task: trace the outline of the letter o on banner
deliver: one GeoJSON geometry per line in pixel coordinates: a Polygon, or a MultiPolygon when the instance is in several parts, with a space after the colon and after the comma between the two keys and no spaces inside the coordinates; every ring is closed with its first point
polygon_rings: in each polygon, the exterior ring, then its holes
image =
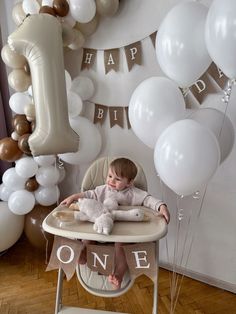
{"type": "Polygon", "coordinates": [[[56,18],[48,14],[40,14],[36,15],[31,15],[25,19],[23,23],[9,36],[8,41],[10,48],[26,57],[30,67],[34,100],[36,112],[36,128],[29,138],[29,146],[33,155],[46,155],[78,151],[79,137],[70,126],[69,121],[65,78],[63,52],[62,33],[61,25],[56,18]]]}
{"type": "Polygon", "coordinates": [[[60,262],[66,264],[68,264],[72,262],[75,256],[73,249],[70,246],[66,245],[62,245],[64,246],[60,246],[57,251],[57,257],[60,262]],[[69,258],[67,259],[69,260],[62,260],[61,255],[63,249],[68,249],[70,252],[71,253],[69,258]]]}

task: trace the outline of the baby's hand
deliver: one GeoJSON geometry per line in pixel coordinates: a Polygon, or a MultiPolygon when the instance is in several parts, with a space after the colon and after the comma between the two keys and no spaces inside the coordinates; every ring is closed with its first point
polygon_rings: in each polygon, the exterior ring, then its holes
{"type": "Polygon", "coordinates": [[[71,206],[69,205],[71,204],[76,200],[74,195],[72,195],[63,200],[63,201],[59,204],[67,207],[71,206]]]}
{"type": "Polygon", "coordinates": [[[168,224],[170,220],[170,214],[168,209],[166,205],[164,204],[162,204],[161,206],[160,204],[159,211],[164,217],[167,223],[168,224]]]}

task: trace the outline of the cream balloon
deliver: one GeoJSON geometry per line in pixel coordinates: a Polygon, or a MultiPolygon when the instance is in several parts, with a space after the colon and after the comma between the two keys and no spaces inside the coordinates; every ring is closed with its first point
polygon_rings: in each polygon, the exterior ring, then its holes
{"type": "Polygon", "coordinates": [[[118,11],[119,5],[119,0],[96,0],[96,3],[97,13],[102,16],[112,16],[118,11]]]}
{"type": "Polygon", "coordinates": [[[80,144],[79,149],[76,153],[72,153],[60,154],[59,157],[64,161],[70,164],[77,165],[83,163],[88,163],[95,159],[99,153],[101,149],[102,141],[100,133],[94,124],[87,119],[79,116],[73,119],[70,119],[71,126],[80,136],[80,144]]]}
{"type": "Polygon", "coordinates": [[[83,35],[85,36],[89,36],[93,34],[96,30],[98,26],[99,22],[99,16],[96,14],[92,20],[87,23],[80,23],[78,21],[75,25],[75,29],[77,29],[82,32],[83,35]]]}
{"type": "Polygon", "coordinates": [[[207,69],[210,65],[211,59],[208,53],[205,42],[205,22],[208,10],[206,6],[199,2],[189,1],[184,1],[173,7],[167,14],[160,26],[156,38],[156,51],[157,59],[162,70],[168,77],[176,82],[181,87],[187,87],[192,85],[207,69]]]}
{"type": "Polygon", "coordinates": [[[77,21],[82,23],[86,23],[92,20],[95,15],[96,11],[96,4],[94,0],[69,0],[70,12],[73,18],[77,21]]]}
{"type": "Polygon", "coordinates": [[[39,14],[35,15],[31,15],[25,19],[24,23],[13,33],[9,36],[8,41],[10,47],[19,53],[24,54],[29,64],[31,72],[34,100],[36,112],[36,128],[33,133],[29,138],[29,143],[30,149],[33,155],[47,155],[60,153],[77,151],[79,138],[77,134],[72,130],[69,124],[67,102],[64,67],[62,38],[61,33],[61,26],[56,18],[48,14],[39,14]]]}
{"type": "Polygon", "coordinates": [[[22,23],[26,16],[25,12],[23,10],[22,6],[22,2],[19,2],[15,4],[12,11],[12,16],[13,20],[18,27],[21,23],[22,23]]]}
{"type": "Polygon", "coordinates": [[[8,249],[16,243],[22,234],[23,233],[24,225],[24,216],[22,215],[16,215],[12,213],[9,209],[7,202],[0,202],[0,213],[1,217],[0,222],[0,252],[2,252],[8,249]]]}
{"type": "Polygon", "coordinates": [[[26,73],[23,69],[13,69],[8,76],[8,82],[11,87],[16,91],[18,92],[22,92],[26,91],[29,87],[31,83],[31,79],[30,75],[26,73]]]}
{"type": "Polygon", "coordinates": [[[212,177],[218,168],[220,160],[220,150],[218,142],[212,131],[193,120],[189,119],[183,119],[172,124],[167,128],[166,128],[157,141],[154,153],[154,161],[155,167],[162,181],[172,190],[179,195],[189,195],[204,187],[212,177]]]}
{"type": "Polygon", "coordinates": [[[21,55],[10,49],[9,45],[8,44],[4,46],[1,51],[1,56],[3,60],[6,65],[12,68],[22,68],[26,65],[27,61],[25,57],[22,55],[21,55]]]}

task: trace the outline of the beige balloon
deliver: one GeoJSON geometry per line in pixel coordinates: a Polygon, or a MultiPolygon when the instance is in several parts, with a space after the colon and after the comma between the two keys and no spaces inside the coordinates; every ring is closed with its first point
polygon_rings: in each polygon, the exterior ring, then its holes
{"type": "Polygon", "coordinates": [[[10,49],[9,45],[7,44],[2,48],[1,53],[1,55],[2,59],[6,65],[12,68],[24,68],[25,65],[26,67],[27,62],[26,58],[22,55],[21,55],[10,49]]]}
{"type": "Polygon", "coordinates": [[[8,82],[11,87],[16,91],[19,92],[23,92],[27,90],[31,84],[31,76],[28,74],[22,69],[14,69],[8,76],[8,82]]]}
{"type": "Polygon", "coordinates": [[[48,14],[39,14],[37,15],[31,15],[25,19],[23,24],[13,33],[9,36],[8,41],[10,47],[18,52],[24,54],[29,64],[31,72],[34,101],[36,113],[36,127],[29,139],[29,144],[31,152],[34,156],[39,155],[48,155],[69,152],[74,152],[78,151],[79,137],[72,129],[69,124],[64,65],[63,53],[62,32],[61,24],[56,18],[48,14]]]}
{"type": "Polygon", "coordinates": [[[92,35],[96,30],[98,26],[99,20],[99,16],[96,14],[92,20],[90,22],[86,23],[81,23],[77,22],[74,27],[83,33],[83,35],[88,36],[92,35]]]}
{"type": "Polygon", "coordinates": [[[102,16],[110,16],[110,17],[114,15],[118,10],[119,6],[119,0],[96,0],[96,3],[97,13],[102,16]]]}
{"type": "Polygon", "coordinates": [[[30,104],[26,104],[24,107],[24,112],[26,116],[31,118],[34,119],[35,117],[35,105],[31,103],[30,104]]]}
{"type": "Polygon", "coordinates": [[[60,24],[62,25],[62,34],[63,46],[65,47],[71,44],[74,40],[74,33],[72,27],[68,24],[64,22],[64,23],[60,24]]]}
{"type": "Polygon", "coordinates": [[[22,2],[19,2],[15,4],[12,11],[12,16],[14,23],[18,26],[22,23],[26,16],[25,12],[23,10],[22,6],[22,2]]]}
{"type": "Polygon", "coordinates": [[[85,38],[83,34],[79,30],[75,29],[73,29],[74,37],[74,38],[73,42],[69,45],[68,46],[69,48],[73,50],[78,50],[76,49],[82,48],[85,42],[85,38]]]}

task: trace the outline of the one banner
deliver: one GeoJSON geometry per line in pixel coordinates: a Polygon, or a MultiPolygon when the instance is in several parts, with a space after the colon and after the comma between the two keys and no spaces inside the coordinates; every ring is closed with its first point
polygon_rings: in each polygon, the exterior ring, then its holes
{"type": "Polygon", "coordinates": [[[87,248],[87,266],[93,271],[95,271],[100,273],[104,275],[108,275],[113,273],[114,267],[114,255],[115,249],[114,251],[114,246],[108,245],[101,245],[97,244],[99,245],[88,245],[87,248]]]}
{"type": "Polygon", "coordinates": [[[97,50],[93,49],[84,48],[83,51],[83,57],[81,66],[81,70],[86,69],[90,69],[93,65],[94,64],[97,52],[97,50]]]}
{"type": "Polygon", "coordinates": [[[120,62],[119,57],[119,48],[115,49],[105,50],[104,53],[104,57],[105,73],[106,75],[109,71],[114,70],[115,72],[119,71],[120,62]]]}
{"type": "Polygon", "coordinates": [[[133,43],[129,45],[125,46],[125,53],[127,61],[128,68],[129,72],[133,67],[136,64],[141,65],[142,63],[142,50],[141,41],[140,41],[133,43]]]}
{"type": "Polygon", "coordinates": [[[122,129],[124,126],[124,115],[123,110],[124,112],[124,107],[109,107],[109,111],[110,125],[111,129],[114,125],[119,125],[122,129]]]}
{"type": "Polygon", "coordinates": [[[156,43],[156,39],[157,31],[156,31],[150,35],[151,40],[154,48],[155,48],[156,43]]]}
{"type": "Polygon", "coordinates": [[[52,250],[49,262],[46,271],[62,268],[64,272],[66,275],[67,280],[69,280],[73,277],[78,261],[82,249],[82,245],[81,242],[74,240],[70,240],[70,239],[57,236],[55,236],[52,250]]]}
{"type": "Polygon", "coordinates": [[[94,124],[99,123],[102,125],[104,122],[107,114],[108,108],[107,106],[99,104],[95,104],[94,120],[93,121],[94,124]]]}
{"type": "Polygon", "coordinates": [[[147,243],[140,243],[129,245],[125,245],[123,246],[127,262],[131,275],[132,276],[136,277],[140,275],[144,274],[154,281],[157,279],[157,269],[155,251],[155,243],[153,242],[149,242],[147,243]]]}

